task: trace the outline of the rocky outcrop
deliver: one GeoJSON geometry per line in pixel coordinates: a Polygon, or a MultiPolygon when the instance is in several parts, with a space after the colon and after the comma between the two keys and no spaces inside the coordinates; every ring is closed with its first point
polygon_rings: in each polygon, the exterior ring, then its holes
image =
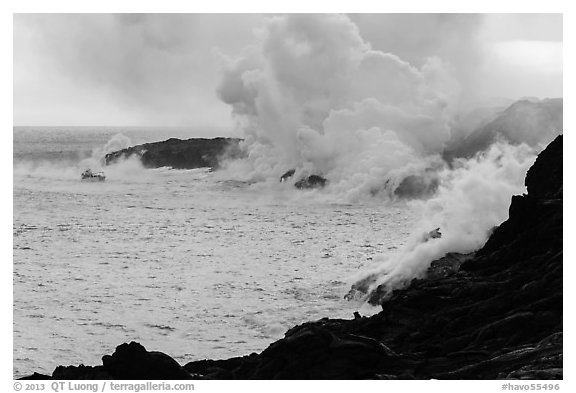
{"type": "Polygon", "coordinates": [[[295,174],[295,169],[291,169],[286,172],[280,177],[280,182],[284,182],[288,180],[290,178],[295,174]]]}
{"type": "Polygon", "coordinates": [[[321,176],[317,175],[311,175],[309,176],[304,178],[297,181],[294,185],[296,188],[301,189],[306,189],[321,188],[325,186],[327,181],[326,179],[321,176]]]}
{"type": "MultiPolygon", "coordinates": [[[[323,176],[318,175],[312,174],[314,175],[306,176],[304,177],[294,183],[294,186],[299,189],[306,189],[321,188],[325,186],[327,181],[323,176]]],[[[291,169],[286,172],[279,178],[281,183],[285,182],[289,179],[295,175],[296,171],[295,169],[291,169]]]]}
{"type": "Polygon", "coordinates": [[[65,379],[88,378],[95,379],[103,375],[113,378],[126,378],[183,377],[211,379],[370,379],[561,379],[563,363],[563,273],[562,136],[558,136],[538,158],[526,177],[528,194],[513,197],[508,220],[496,228],[485,245],[474,255],[453,254],[432,264],[427,278],[414,280],[406,289],[394,291],[389,299],[382,303],[382,312],[370,317],[355,316],[354,320],[325,319],[296,326],[259,354],[223,360],[203,360],[190,362],[182,367],[162,355],[153,355],[134,343],[118,347],[116,353],[101,366],[57,368],[51,377],[65,379]]]}
{"type": "MultiPolygon", "coordinates": [[[[173,380],[192,379],[192,375],[185,370],[173,359],[169,356],[161,352],[151,351],[147,351],[140,343],[132,342],[118,346],[112,355],[105,355],[102,359],[102,365],[98,366],[59,366],[54,370],[51,379],[67,380],[86,379],[95,380],[108,379],[129,380],[141,380],[145,379],[154,380],[173,380]]],[[[36,379],[42,379],[40,374],[35,374],[36,379]]]]}
{"type": "Polygon", "coordinates": [[[176,169],[192,169],[206,167],[217,168],[223,159],[234,159],[243,157],[244,153],[240,147],[241,139],[231,138],[219,138],[210,139],[196,138],[185,140],[172,138],[162,142],[148,143],[131,147],[107,154],[105,157],[106,166],[123,159],[133,156],[139,157],[144,166],[148,168],[169,167],[176,169]]]}

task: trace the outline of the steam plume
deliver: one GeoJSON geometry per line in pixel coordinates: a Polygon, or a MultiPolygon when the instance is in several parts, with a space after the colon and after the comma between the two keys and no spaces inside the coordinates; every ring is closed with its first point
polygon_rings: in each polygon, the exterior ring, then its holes
{"type": "Polygon", "coordinates": [[[394,55],[374,50],[362,39],[356,26],[344,15],[292,15],[270,18],[260,36],[259,46],[248,47],[240,58],[223,58],[224,74],[218,93],[222,100],[232,106],[232,111],[245,134],[253,177],[277,177],[292,167],[308,172],[318,172],[329,178],[336,189],[377,188],[397,171],[406,172],[407,168],[427,166],[421,161],[441,152],[450,135],[450,119],[459,91],[458,83],[450,75],[449,66],[437,58],[431,58],[418,69],[394,55]],[[365,179],[355,178],[362,173],[365,179]]]}
{"type": "MultiPolygon", "coordinates": [[[[429,57],[415,66],[393,54],[374,49],[362,38],[356,25],[344,15],[291,15],[269,18],[253,46],[246,48],[239,58],[222,57],[223,76],[218,91],[219,97],[230,106],[239,128],[244,132],[248,158],[229,167],[235,175],[246,179],[275,181],[290,168],[297,170],[294,179],[313,172],[329,179],[326,193],[341,196],[350,201],[381,196],[385,199],[401,196],[422,196],[430,199],[411,202],[422,211],[422,219],[407,247],[395,255],[377,259],[379,266],[359,277],[356,285],[370,291],[382,284],[390,290],[400,287],[412,278],[422,275],[431,261],[451,251],[470,252],[484,244],[491,228],[506,219],[510,195],[524,191],[523,178],[542,143],[561,132],[562,100],[537,102],[533,108],[526,104],[504,112],[496,110],[487,111],[492,117],[480,122],[477,115],[463,116],[457,113],[462,91],[457,77],[465,74],[439,57],[429,57]],[[443,237],[424,242],[421,234],[437,227],[441,228],[443,237]],[[524,132],[527,118],[539,120],[524,132]],[[444,161],[449,151],[450,163],[444,161]]],[[[465,85],[472,86],[467,73],[465,85]]]]}

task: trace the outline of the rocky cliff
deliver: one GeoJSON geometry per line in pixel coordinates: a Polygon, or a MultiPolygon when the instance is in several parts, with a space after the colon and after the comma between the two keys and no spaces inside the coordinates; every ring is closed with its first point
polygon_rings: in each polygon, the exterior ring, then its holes
{"type": "MultiPolygon", "coordinates": [[[[166,355],[158,352],[149,352],[137,343],[119,345],[114,354],[103,358],[103,365],[94,367],[58,367],[51,377],[58,379],[98,378],[131,379],[173,378],[230,379],[353,379],[365,378],[386,379],[561,379],[563,363],[563,291],[562,282],[563,260],[562,225],[563,221],[562,136],[558,136],[541,154],[526,176],[527,195],[513,196],[508,220],[496,229],[482,249],[465,259],[451,258],[448,264],[433,263],[428,278],[415,280],[405,289],[396,291],[382,306],[382,311],[371,317],[363,317],[356,313],[352,320],[326,319],[302,324],[289,330],[283,339],[273,343],[261,353],[224,360],[199,360],[181,366],[166,355]]],[[[49,378],[35,373],[31,378],[49,378]]]]}

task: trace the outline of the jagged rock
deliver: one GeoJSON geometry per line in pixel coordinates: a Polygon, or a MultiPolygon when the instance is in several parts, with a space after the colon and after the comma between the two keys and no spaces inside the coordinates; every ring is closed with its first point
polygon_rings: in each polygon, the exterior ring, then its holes
{"type": "Polygon", "coordinates": [[[294,184],[296,188],[301,189],[321,188],[324,187],[327,181],[326,179],[318,175],[311,175],[302,179],[301,179],[294,184]]]}
{"type": "Polygon", "coordinates": [[[122,159],[130,157],[134,155],[138,157],[146,168],[171,167],[177,169],[192,169],[206,167],[217,168],[222,159],[234,159],[243,157],[244,153],[240,147],[241,139],[220,137],[211,139],[197,138],[183,140],[172,138],[162,142],[148,143],[131,147],[107,154],[104,159],[107,166],[122,159]]]}
{"type": "Polygon", "coordinates": [[[79,366],[59,366],[53,371],[51,379],[64,380],[98,380],[113,379],[112,375],[107,372],[102,366],[87,366],[81,365],[79,366]]]}
{"type": "Polygon", "coordinates": [[[528,170],[525,182],[528,193],[531,197],[540,198],[553,199],[562,198],[563,184],[563,148],[562,137],[557,137],[545,150],[540,153],[536,160],[535,164],[528,170]]]}
{"type": "Polygon", "coordinates": [[[292,177],[295,173],[295,169],[290,169],[292,170],[289,170],[280,177],[280,182],[285,182],[288,178],[292,177]]]}
{"type": "Polygon", "coordinates": [[[461,254],[463,253],[447,253],[444,257],[439,259],[432,262],[426,273],[425,279],[430,280],[444,278],[456,273],[464,262],[473,258],[476,253],[461,254]]]}

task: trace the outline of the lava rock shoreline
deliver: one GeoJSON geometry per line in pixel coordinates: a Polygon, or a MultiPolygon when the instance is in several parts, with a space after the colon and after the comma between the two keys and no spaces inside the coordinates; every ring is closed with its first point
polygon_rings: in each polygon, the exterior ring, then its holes
{"type": "MultiPolygon", "coordinates": [[[[143,144],[130,147],[106,154],[104,158],[105,165],[111,165],[120,161],[134,156],[139,158],[145,168],[151,168],[170,167],[174,169],[190,169],[205,168],[218,169],[223,161],[228,160],[240,159],[246,156],[240,145],[243,139],[218,137],[213,139],[195,138],[184,140],[173,138],[163,141],[143,144]]],[[[323,188],[328,180],[318,175],[310,175],[299,180],[293,185],[298,189],[323,188]]],[[[281,182],[294,174],[295,170],[291,170],[282,176],[281,182]]]]}
{"type": "Polygon", "coordinates": [[[193,138],[185,140],[173,138],[160,142],[148,143],[134,146],[107,154],[104,159],[106,166],[133,156],[139,157],[144,167],[148,168],[171,167],[175,169],[193,169],[206,167],[217,168],[223,159],[235,159],[243,157],[244,153],[240,146],[242,139],[217,137],[212,139],[198,138],[193,138]]]}
{"type": "Polygon", "coordinates": [[[283,338],[273,343],[261,353],[223,360],[200,360],[181,365],[164,353],[148,351],[136,342],[119,345],[113,355],[105,355],[101,366],[58,366],[51,375],[34,374],[21,379],[543,379],[563,379],[563,144],[561,134],[540,154],[526,176],[527,195],[513,196],[509,211],[509,219],[496,228],[485,245],[471,256],[433,263],[426,278],[413,280],[407,288],[396,291],[382,305],[382,312],[370,317],[363,317],[357,314],[350,320],[324,318],[318,321],[305,323],[288,330],[283,338]]]}

